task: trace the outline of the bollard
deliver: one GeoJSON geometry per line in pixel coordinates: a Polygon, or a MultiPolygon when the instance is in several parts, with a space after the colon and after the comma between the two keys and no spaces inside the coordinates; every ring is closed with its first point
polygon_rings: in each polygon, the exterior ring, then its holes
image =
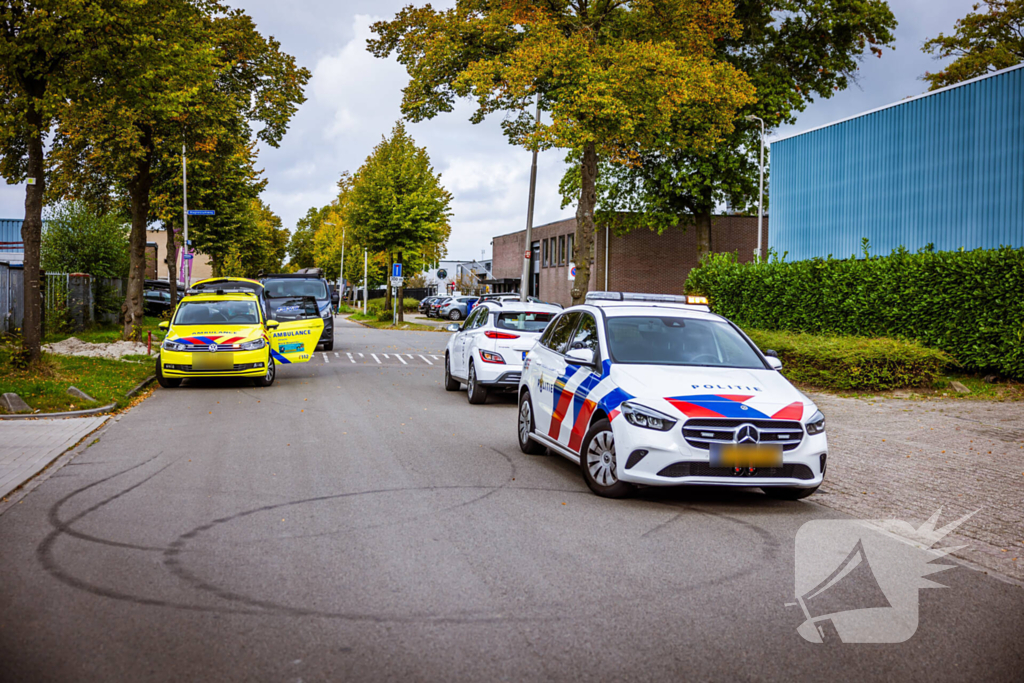
{"type": "Polygon", "coordinates": [[[151,355],[152,332],[150,330],[147,335],[147,355],[151,355]]]}

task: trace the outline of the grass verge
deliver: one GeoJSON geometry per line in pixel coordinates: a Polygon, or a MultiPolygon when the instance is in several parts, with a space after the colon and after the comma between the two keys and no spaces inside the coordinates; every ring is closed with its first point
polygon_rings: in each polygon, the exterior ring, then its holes
{"type": "Polygon", "coordinates": [[[363,315],[362,312],[348,316],[348,319],[361,324],[365,326],[377,329],[398,330],[425,331],[445,331],[443,327],[439,327],[409,322],[400,323],[397,327],[391,324],[391,319],[384,321],[379,320],[377,315],[363,315]]]}
{"type": "Polygon", "coordinates": [[[114,402],[120,407],[128,403],[124,395],[154,371],[153,361],[141,363],[75,356],[61,356],[45,354],[40,365],[18,370],[9,364],[0,364],[0,393],[13,392],[18,394],[27,404],[41,413],[58,412],[95,408],[114,402]],[[72,385],[98,400],[87,402],[66,393],[72,385]]]}
{"type": "Polygon", "coordinates": [[[916,387],[932,388],[939,379],[944,368],[954,365],[953,359],[943,351],[926,347],[916,342],[893,339],[818,335],[799,332],[752,330],[744,330],[761,349],[774,349],[783,363],[783,374],[792,381],[826,389],[847,391],[856,390],[882,391],[916,387]]]}

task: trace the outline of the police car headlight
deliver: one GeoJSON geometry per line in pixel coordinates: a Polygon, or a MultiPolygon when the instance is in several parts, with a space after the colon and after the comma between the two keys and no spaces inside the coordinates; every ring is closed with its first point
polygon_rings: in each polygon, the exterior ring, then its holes
{"type": "Polygon", "coordinates": [[[186,349],[186,345],[177,341],[165,340],[161,345],[163,349],[170,351],[183,351],[186,349]]]}
{"type": "Polygon", "coordinates": [[[244,351],[249,351],[262,349],[265,345],[265,340],[262,338],[240,344],[240,349],[244,351]]]}
{"type": "Polygon", "coordinates": [[[806,430],[809,435],[815,435],[823,433],[825,430],[825,419],[823,415],[820,411],[816,411],[814,415],[810,419],[806,425],[806,430]]]}
{"type": "Polygon", "coordinates": [[[626,401],[621,404],[619,410],[629,423],[635,426],[661,431],[668,431],[676,424],[676,420],[666,415],[652,409],[637,405],[626,401]]]}

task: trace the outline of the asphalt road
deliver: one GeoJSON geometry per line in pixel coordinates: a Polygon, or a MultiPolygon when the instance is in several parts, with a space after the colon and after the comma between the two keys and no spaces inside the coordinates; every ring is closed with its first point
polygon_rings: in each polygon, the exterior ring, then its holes
{"type": "Polygon", "coordinates": [[[621,501],[602,500],[588,492],[576,467],[558,456],[523,456],[516,446],[514,400],[499,396],[478,407],[441,387],[445,334],[371,331],[342,321],[335,351],[308,364],[281,368],[275,386],[260,390],[246,383],[205,382],[157,392],[100,433],[100,439],[0,516],[0,677],[3,681],[360,680],[1023,680],[1024,676],[1024,588],[959,565],[930,578],[949,589],[920,589],[919,625],[913,637],[899,644],[809,643],[796,632],[805,615],[794,604],[794,540],[801,525],[812,520],[848,518],[810,501],[774,502],[755,490],[658,489],[621,501]]]}

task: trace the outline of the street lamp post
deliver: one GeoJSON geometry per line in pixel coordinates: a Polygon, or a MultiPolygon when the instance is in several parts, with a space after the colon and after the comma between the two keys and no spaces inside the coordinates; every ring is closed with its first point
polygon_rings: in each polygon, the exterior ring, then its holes
{"type": "MultiPolygon", "coordinates": [[[[520,297],[522,302],[527,302],[529,284],[532,280],[532,228],[535,200],[538,151],[534,149],[532,159],[528,205],[523,271],[520,289],[520,297]]],[[[536,98],[536,124],[539,128],[541,114],[539,92],[536,98]]]]}
{"type": "Polygon", "coordinates": [[[343,294],[344,280],[343,274],[345,246],[345,240],[346,226],[343,225],[343,236],[341,252],[341,260],[339,274],[339,282],[338,286],[339,290],[339,309],[341,304],[341,298],[343,294]]]}
{"type": "Polygon", "coordinates": [[[760,123],[760,152],[759,175],[759,193],[758,216],[758,232],[756,260],[760,261],[762,257],[763,217],[763,189],[764,167],[765,133],[765,128],[764,121],[758,117],[753,115],[746,116],[747,121],[756,121],[760,123]]]}

